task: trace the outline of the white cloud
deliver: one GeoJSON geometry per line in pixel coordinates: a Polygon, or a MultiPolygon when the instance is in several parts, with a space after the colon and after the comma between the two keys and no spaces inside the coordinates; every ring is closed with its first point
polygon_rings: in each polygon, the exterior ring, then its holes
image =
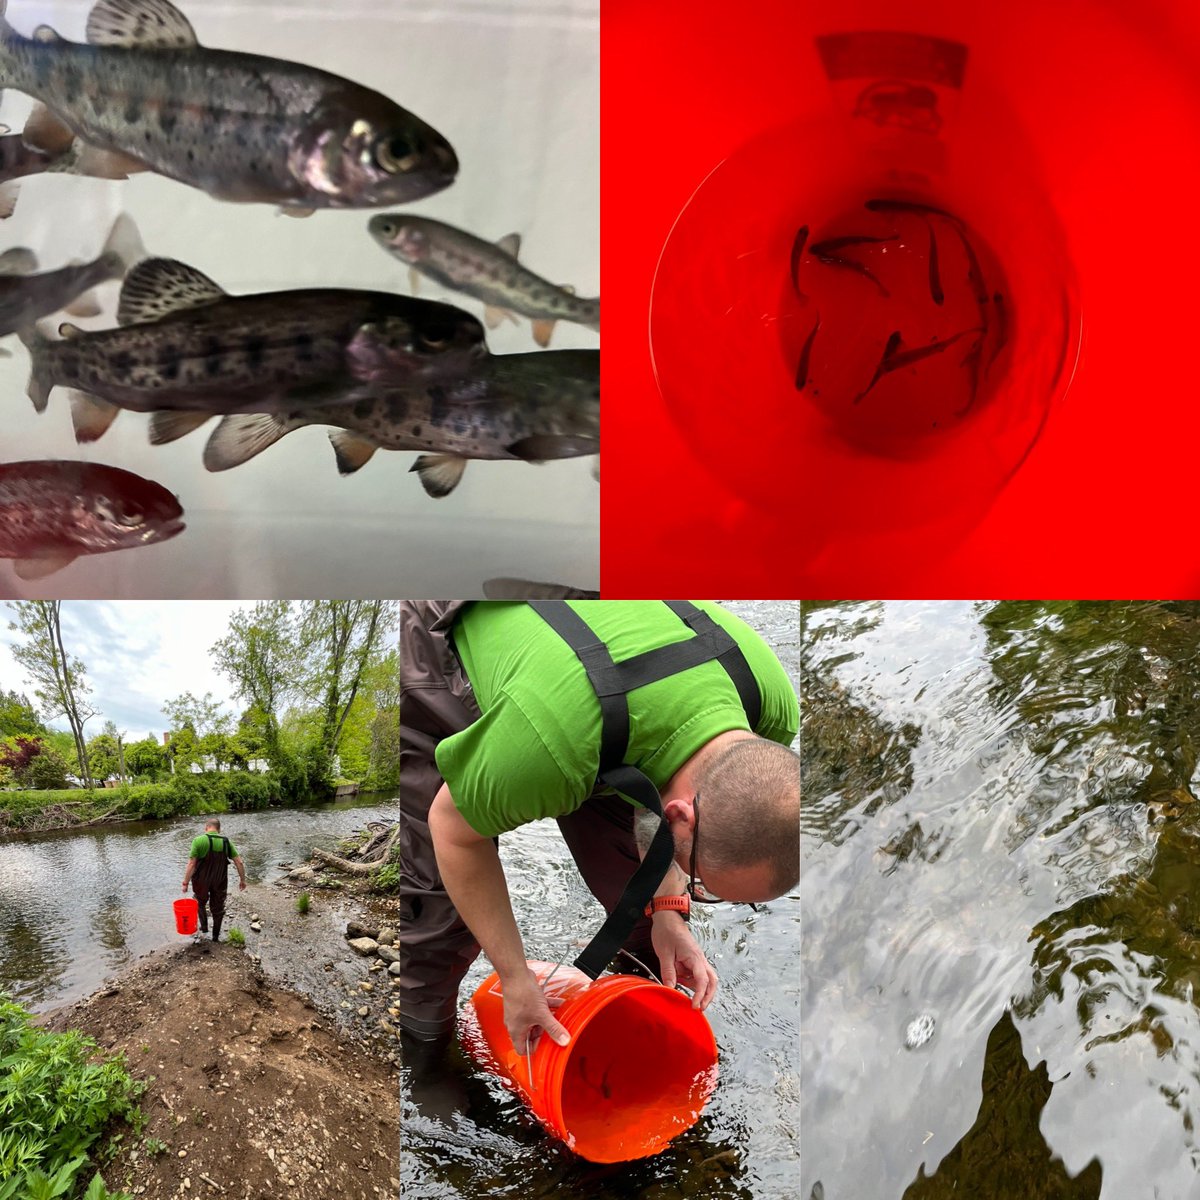
{"type": "MultiPolygon", "coordinates": [[[[85,725],[85,735],[96,736],[109,718],[133,741],[152,733],[160,740],[167,723],[160,704],[188,691],[201,698],[207,692],[235,715],[242,711],[242,703],[234,699],[230,682],[216,671],[209,656],[212,645],[227,633],[230,615],[239,607],[250,608],[247,602],[201,601],[64,601],[62,607],[63,640],[69,654],[82,660],[92,689],[89,700],[101,713],[85,725]]],[[[0,606],[0,686],[35,698],[23,668],[12,658],[11,647],[22,640],[22,634],[7,627],[15,615],[9,605],[0,606]]],[[[48,722],[55,728],[68,728],[64,718],[48,722]]]]}

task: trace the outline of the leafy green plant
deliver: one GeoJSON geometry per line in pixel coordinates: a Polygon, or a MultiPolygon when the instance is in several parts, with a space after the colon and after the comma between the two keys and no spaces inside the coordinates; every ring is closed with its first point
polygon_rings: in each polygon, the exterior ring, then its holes
{"type": "Polygon", "coordinates": [[[245,937],[243,932],[237,927],[232,927],[229,931],[228,936],[228,940],[230,944],[240,947],[244,947],[245,943],[245,937]]]}
{"type": "Polygon", "coordinates": [[[165,1153],[168,1149],[167,1144],[160,1139],[153,1137],[144,1138],[143,1145],[145,1152],[151,1156],[156,1157],[165,1153]]]}
{"type": "Polygon", "coordinates": [[[296,908],[297,912],[303,915],[309,911],[310,905],[310,895],[306,892],[301,892],[296,899],[296,908]]]}
{"type": "Polygon", "coordinates": [[[77,1175],[86,1163],[89,1150],[112,1119],[132,1119],[143,1085],[136,1083],[125,1070],[123,1055],[96,1062],[98,1044],[75,1031],[57,1034],[31,1026],[29,1014],[17,1005],[0,999],[0,1200],[51,1200],[74,1193],[77,1175]]]}

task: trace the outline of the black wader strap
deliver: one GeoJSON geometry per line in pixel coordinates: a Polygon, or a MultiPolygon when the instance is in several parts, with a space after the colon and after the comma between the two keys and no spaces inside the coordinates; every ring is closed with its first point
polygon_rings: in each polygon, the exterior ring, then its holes
{"type": "Polygon", "coordinates": [[[659,791],[641,770],[623,762],[629,748],[628,692],[710,661],[719,661],[736,686],[752,730],[757,726],[761,703],[757,681],[735,641],[706,614],[687,601],[666,602],[697,636],[640,654],[615,664],[606,645],[574,610],[564,601],[529,601],[530,606],[565,640],[580,660],[599,699],[603,724],[597,780],[659,816],[659,826],[649,848],[600,930],[574,962],[576,967],[595,980],[618,952],[670,868],[674,852],[674,840],[663,814],[659,791]]]}

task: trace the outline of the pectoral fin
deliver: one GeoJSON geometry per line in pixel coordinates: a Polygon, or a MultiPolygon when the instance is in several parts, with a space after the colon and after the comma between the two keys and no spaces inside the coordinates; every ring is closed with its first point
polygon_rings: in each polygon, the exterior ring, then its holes
{"type": "Polygon", "coordinates": [[[467,460],[458,456],[450,455],[421,455],[409,470],[418,473],[423,487],[432,498],[443,498],[453,492],[459,483],[467,464],[467,460]]]}
{"type": "Polygon", "coordinates": [[[223,471],[245,463],[265,450],[304,422],[293,422],[269,413],[231,415],[224,417],[208,441],[203,456],[204,466],[211,472],[223,471]]]}
{"type": "Polygon", "coordinates": [[[19,559],[14,562],[14,572],[22,580],[30,582],[44,578],[70,565],[78,556],[68,552],[53,554],[33,558],[19,559]]]}
{"type": "Polygon", "coordinates": [[[484,321],[489,329],[497,328],[505,319],[513,323],[517,323],[517,317],[510,311],[501,307],[488,305],[484,311],[484,321]]]}
{"type": "Polygon", "coordinates": [[[197,429],[211,419],[212,414],[207,412],[164,410],[152,414],[149,427],[149,440],[152,445],[168,444],[181,438],[197,429]]]}
{"type": "Polygon", "coordinates": [[[149,168],[142,161],[125,154],[82,143],[74,169],[75,173],[94,178],[110,180],[125,180],[131,175],[147,171],[149,168]]]}
{"type": "Polygon", "coordinates": [[[539,463],[550,460],[581,456],[598,453],[599,443],[597,438],[590,436],[542,434],[528,437],[513,443],[506,447],[507,451],[515,457],[531,462],[539,463]]]}

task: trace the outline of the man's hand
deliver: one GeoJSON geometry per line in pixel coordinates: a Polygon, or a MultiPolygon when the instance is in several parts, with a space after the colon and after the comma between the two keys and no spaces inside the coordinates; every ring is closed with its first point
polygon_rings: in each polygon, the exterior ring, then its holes
{"type": "Polygon", "coordinates": [[[239,884],[239,890],[244,891],[247,886],[246,879],[242,878],[239,884]]]}
{"type": "Polygon", "coordinates": [[[703,1011],[714,997],[718,982],[716,973],[708,963],[686,924],[677,912],[656,913],[653,919],[651,941],[660,962],[662,982],[672,988],[677,981],[693,990],[692,1007],[703,1011]]]}
{"type": "Polygon", "coordinates": [[[560,998],[548,998],[538,984],[532,971],[526,970],[524,976],[520,975],[502,985],[504,1022],[515,1049],[523,1055],[535,1047],[537,1038],[544,1030],[559,1046],[565,1046],[570,1040],[568,1032],[552,1015],[551,1008],[560,1006],[562,1002],[560,998]]]}
{"type": "Polygon", "coordinates": [[[185,893],[188,891],[188,882],[189,881],[185,880],[182,885],[182,892],[185,893]]]}

